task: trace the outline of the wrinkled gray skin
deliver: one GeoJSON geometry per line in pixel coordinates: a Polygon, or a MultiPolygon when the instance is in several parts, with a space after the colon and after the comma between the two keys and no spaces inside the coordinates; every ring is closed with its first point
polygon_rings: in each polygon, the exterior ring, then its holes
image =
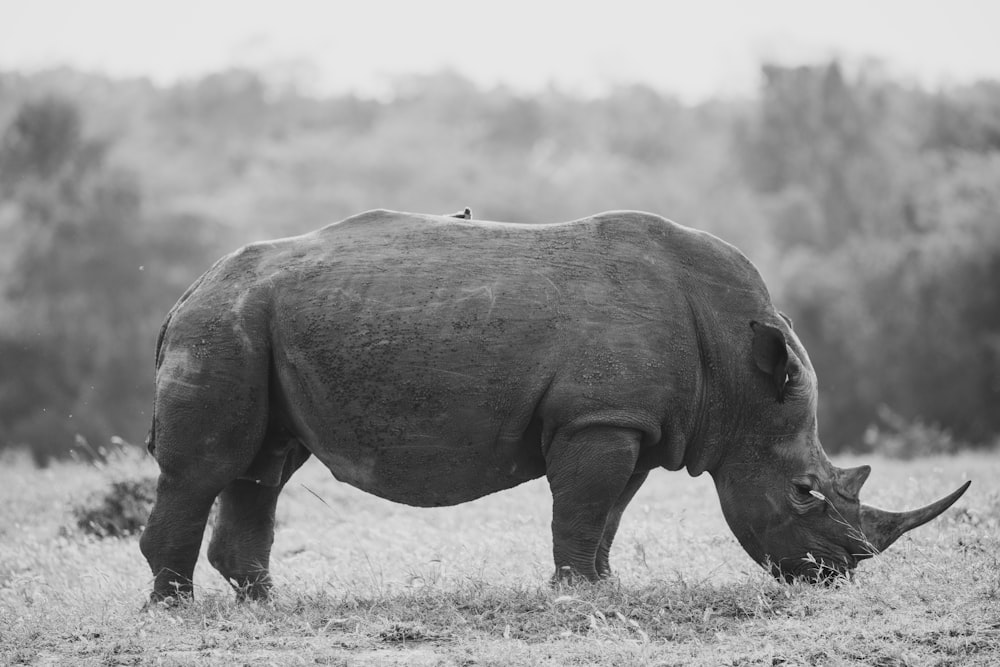
{"type": "Polygon", "coordinates": [[[553,495],[553,553],[557,576],[604,577],[611,573],[608,555],[623,511],[650,471],[661,468],[713,475],[726,519],[748,553],[779,576],[821,578],[825,572],[846,572],[907,530],[944,510],[963,490],[916,513],[895,514],[860,505],[857,494],[869,469],[839,470],[828,461],[816,436],[816,376],[789,322],[776,311],[756,269],[740,252],[718,239],[642,212],[613,212],[561,224],[523,225],[381,211],[365,213],[299,237],[252,244],[222,259],[184,294],[166,318],[157,344],[154,416],[149,445],[160,467],[157,498],[140,544],[155,577],[154,601],[188,593],[209,510],[217,496],[222,501],[209,550],[210,563],[246,597],[266,597],[276,502],[283,485],[312,453],[340,480],[389,500],[417,506],[456,505],[546,475],[553,495]]]}

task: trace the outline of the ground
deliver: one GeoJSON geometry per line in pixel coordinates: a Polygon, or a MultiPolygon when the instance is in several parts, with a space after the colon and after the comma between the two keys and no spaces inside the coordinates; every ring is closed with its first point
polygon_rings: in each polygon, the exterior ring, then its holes
{"type": "MultiPolygon", "coordinates": [[[[831,588],[778,584],[748,559],[726,527],[710,479],[663,471],[652,474],[626,513],[611,559],[619,577],[610,583],[553,588],[547,584],[551,572],[550,501],[542,480],[456,508],[417,509],[389,503],[340,484],[313,460],[293,479],[279,504],[273,567],[276,585],[273,602],[240,604],[202,554],[195,577],[197,600],[173,609],[143,606],[152,582],[135,537],[97,539],[76,528],[71,508],[115,479],[155,474],[155,463],[137,454],[118,458],[106,467],[67,462],[36,471],[27,457],[6,454],[0,461],[0,664],[146,665],[315,664],[352,665],[992,665],[1000,663],[1000,453],[983,452],[905,462],[867,458],[875,469],[862,495],[864,501],[894,510],[928,503],[972,478],[973,487],[944,517],[904,537],[882,557],[862,563],[854,580],[831,588]]],[[[854,457],[834,460],[842,466],[861,463],[854,457]]]]}

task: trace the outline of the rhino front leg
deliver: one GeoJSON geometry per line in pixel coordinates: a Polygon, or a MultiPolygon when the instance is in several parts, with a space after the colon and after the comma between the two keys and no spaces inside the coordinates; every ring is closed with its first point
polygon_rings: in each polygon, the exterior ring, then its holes
{"type": "Polygon", "coordinates": [[[271,456],[266,443],[259,458],[272,458],[271,469],[266,468],[256,471],[262,473],[261,479],[238,479],[231,482],[219,495],[219,508],[208,552],[209,563],[235,588],[239,600],[251,599],[259,600],[268,598],[271,587],[269,560],[274,537],[276,503],[284,485],[292,475],[309,457],[309,450],[293,442],[283,458],[271,456]]]}
{"type": "Polygon", "coordinates": [[[546,471],[553,497],[553,551],[557,580],[578,576],[594,582],[599,578],[598,555],[608,523],[633,478],[640,445],[640,433],[634,430],[603,426],[586,428],[567,438],[555,437],[546,457],[546,471]]]}
{"type": "Polygon", "coordinates": [[[609,561],[609,555],[612,544],[618,529],[623,512],[647,477],[649,471],[637,472],[631,477],[609,516],[598,551],[596,561],[597,574],[602,578],[610,577],[612,573],[609,561]]]}

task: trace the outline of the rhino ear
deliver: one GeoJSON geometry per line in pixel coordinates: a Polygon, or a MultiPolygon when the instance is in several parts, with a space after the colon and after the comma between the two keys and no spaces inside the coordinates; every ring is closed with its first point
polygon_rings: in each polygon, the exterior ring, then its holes
{"type": "Polygon", "coordinates": [[[788,356],[787,346],[783,333],[777,328],[754,321],[749,324],[754,332],[753,349],[754,360],[757,368],[770,376],[773,384],[778,402],[783,402],[787,378],[788,356]]]}

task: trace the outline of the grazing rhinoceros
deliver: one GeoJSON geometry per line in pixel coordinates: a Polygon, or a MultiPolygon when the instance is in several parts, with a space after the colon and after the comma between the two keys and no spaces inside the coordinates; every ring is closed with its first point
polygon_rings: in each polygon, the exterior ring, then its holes
{"type": "Polygon", "coordinates": [[[553,495],[553,550],[557,576],[604,577],[610,573],[609,553],[622,513],[651,470],[661,468],[713,475],[725,517],[748,554],[778,576],[822,579],[829,573],[843,573],[949,507],[969,485],[922,509],[897,514],[859,504],[858,494],[870,468],[834,468],[819,444],[816,427],[817,382],[810,360],[789,324],[775,309],[755,267],[738,250],[712,236],[642,212],[612,212],[560,224],[511,224],[377,210],[361,214],[303,236],[249,245],[220,260],[183,295],[165,319],[157,344],[154,416],[149,445],[160,467],[157,498],[140,544],[155,576],[153,599],[188,593],[209,510],[217,497],[221,500],[208,560],[243,596],[266,597],[276,502],[283,485],[312,453],[340,480],[383,498],[419,507],[459,504],[546,475],[553,495]]]}

